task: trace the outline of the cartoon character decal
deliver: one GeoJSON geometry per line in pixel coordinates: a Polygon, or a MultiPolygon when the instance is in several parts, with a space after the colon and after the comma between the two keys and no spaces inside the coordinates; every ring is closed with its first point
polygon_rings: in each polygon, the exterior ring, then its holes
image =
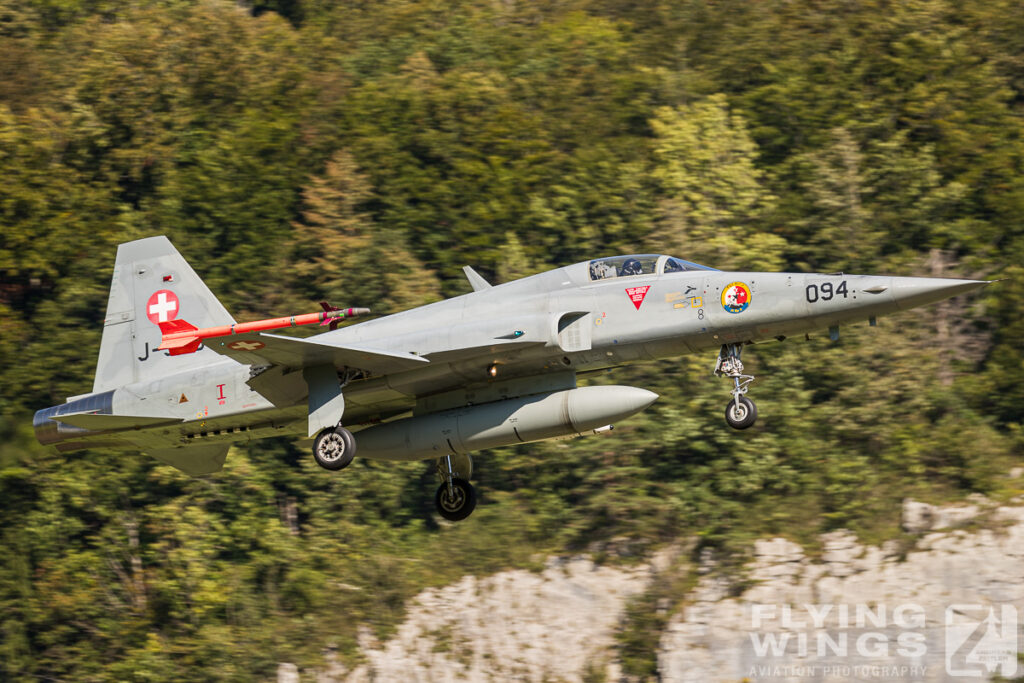
{"type": "Polygon", "coordinates": [[[724,309],[729,313],[736,314],[741,313],[747,309],[750,303],[752,298],[750,289],[748,285],[742,282],[732,282],[723,289],[721,297],[721,302],[724,309]]]}

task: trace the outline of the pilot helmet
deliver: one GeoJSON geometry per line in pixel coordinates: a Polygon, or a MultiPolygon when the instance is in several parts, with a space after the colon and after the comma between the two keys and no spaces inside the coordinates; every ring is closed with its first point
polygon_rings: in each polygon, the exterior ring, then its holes
{"type": "Polygon", "coordinates": [[[634,258],[630,258],[624,262],[621,269],[621,273],[623,276],[632,275],[637,275],[642,273],[642,267],[640,262],[634,258]]]}

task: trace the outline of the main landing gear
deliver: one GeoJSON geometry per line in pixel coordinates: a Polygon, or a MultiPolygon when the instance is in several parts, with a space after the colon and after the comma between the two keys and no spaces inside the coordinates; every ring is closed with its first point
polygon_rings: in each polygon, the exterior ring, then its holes
{"type": "Polygon", "coordinates": [[[727,423],[735,429],[745,429],[756,423],[757,411],[755,403],[746,397],[748,386],[756,378],[752,375],[743,374],[744,367],[740,359],[742,351],[742,346],[738,344],[724,344],[721,349],[716,362],[715,375],[730,377],[734,381],[735,387],[731,392],[733,398],[726,407],[725,416],[727,423]]]}
{"type": "Polygon", "coordinates": [[[337,427],[325,429],[317,436],[313,446],[313,454],[317,464],[326,469],[334,471],[341,470],[350,464],[354,457],[356,450],[355,440],[350,431],[338,425],[337,427]]]}
{"type": "MultiPolygon", "coordinates": [[[[477,498],[475,489],[469,481],[472,474],[472,460],[469,455],[456,454],[437,459],[436,472],[441,483],[435,494],[435,503],[438,513],[445,519],[451,521],[460,521],[469,517],[476,507],[477,498]]],[[[343,469],[351,463],[356,451],[355,439],[350,431],[339,425],[335,427],[322,430],[316,438],[313,447],[314,460],[323,468],[334,471],[343,469]]]]}
{"type": "MultiPolygon", "coordinates": [[[[473,459],[466,455],[452,455],[437,459],[437,477],[441,482],[434,497],[434,502],[441,517],[454,522],[460,521],[471,515],[476,507],[476,490],[468,480],[473,474],[473,459]]],[[[325,430],[318,434],[313,442],[313,458],[318,465],[328,470],[341,470],[346,468],[355,456],[355,439],[350,431],[339,425],[325,430]]]]}
{"type": "Polygon", "coordinates": [[[472,471],[472,461],[468,455],[449,455],[437,460],[437,473],[441,481],[435,496],[435,503],[438,513],[445,519],[451,521],[459,521],[467,518],[474,510],[477,502],[475,489],[468,481],[472,471]]]}

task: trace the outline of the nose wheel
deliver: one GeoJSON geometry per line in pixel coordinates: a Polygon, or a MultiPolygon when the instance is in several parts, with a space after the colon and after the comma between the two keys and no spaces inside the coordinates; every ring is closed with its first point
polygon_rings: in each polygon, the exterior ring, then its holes
{"type": "Polygon", "coordinates": [[[468,456],[449,456],[437,460],[437,472],[442,481],[435,494],[435,503],[438,513],[445,519],[451,521],[460,521],[467,518],[475,508],[477,500],[475,489],[468,480],[458,475],[469,476],[472,466],[468,456]]]}
{"type": "Polygon", "coordinates": [[[725,414],[725,418],[728,424],[735,429],[739,430],[748,428],[756,422],[757,413],[756,404],[751,400],[745,397],[741,396],[729,402],[726,407],[725,414]]]}
{"type": "Polygon", "coordinates": [[[736,430],[745,429],[756,423],[757,411],[755,403],[745,396],[749,385],[756,378],[752,375],[743,374],[744,367],[741,361],[742,346],[738,344],[727,344],[722,346],[716,362],[715,375],[725,376],[733,380],[734,388],[731,392],[733,398],[726,407],[725,414],[726,422],[736,430]]]}

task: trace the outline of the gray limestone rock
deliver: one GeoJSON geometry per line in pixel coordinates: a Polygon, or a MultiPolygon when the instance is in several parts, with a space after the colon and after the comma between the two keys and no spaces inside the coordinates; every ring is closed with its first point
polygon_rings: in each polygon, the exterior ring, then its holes
{"type": "MultiPolygon", "coordinates": [[[[688,606],[672,618],[660,643],[659,670],[662,681],[844,681],[854,679],[877,681],[956,681],[976,675],[986,680],[1003,665],[1002,673],[1012,674],[1020,630],[1009,623],[1024,607],[1024,509],[1005,507],[994,510],[994,518],[1006,528],[928,534],[902,561],[893,544],[880,548],[861,545],[848,530],[822,535],[823,553],[820,563],[810,560],[797,545],[782,539],[759,542],[750,570],[757,583],[738,597],[723,598],[721,587],[705,574],[685,602],[688,606]],[[986,631],[988,618],[998,625],[986,631]]],[[[960,512],[944,518],[939,510],[929,505],[932,520],[927,527],[911,524],[916,530],[967,518],[960,512]]],[[[922,510],[913,504],[912,515],[922,510]]]]}
{"type": "Polygon", "coordinates": [[[908,499],[903,500],[902,519],[902,528],[909,533],[921,533],[926,531],[944,529],[964,524],[974,519],[986,508],[992,507],[992,503],[983,496],[973,494],[970,498],[973,504],[967,505],[937,506],[908,499]]]}
{"type": "MultiPolygon", "coordinates": [[[[1024,607],[1024,507],[998,507],[980,497],[966,505],[939,507],[908,500],[903,509],[904,529],[919,535],[913,548],[892,540],[879,547],[862,544],[851,531],[837,530],[821,536],[821,558],[811,558],[798,543],[782,538],[757,540],[740,595],[733,579],[723,576],[711,551],[700,554],[697,585],[684,597],[657,644],[660,679],[665,682],[748,681],[831,683],[846,680],[935,682],[989,679],[996,668],[1017,661],[998,654],[1016,649],[1021,630],[1004,628],[1024,607]],[[988,510],[992,529],[952,528],[988,510]]],[[[450,682],[624,680],[617,661],[614,636],[623,619],[628,599],[646,590],[654,577],[692,553],[692,546],[681,545],[658,552],[645,565],[629,568],[598,566],[587,556],[550,559],[543,572],[509,571],[485,578],[467,576],[451,586],[423,591],[411,604],[405,621],[390,640],[380,643],[366,630],[359,637],[361,663],[350,673],[337,662],[309,677],[319,683],[450,682]]],[[[283,664],[278,679],[297,683],[298,671],[283,664]]]]}
{"type": "Polygon", "coordinates": [[[279,663],[277,671],[277,683],[299,683],[299,674],[298,667],[293,663],[279,663]]]}
{"type": "Polygon", "coordinates": [[[908,499],[904,499],[902,509],[902,520],[901,525],[904,530],[910,533],[920,533],[931,529],[934,521],[935,511],[935,507],[929,504],[908,499]]]}
{"type": "Polygon", "coordinates": [[[617,680],[620,674],[614,662],[614,633],[629,598],[643,591],[652,580],[649,565],[622,569],[597,566],[587,557],[551,560],[541,574],[524,571],[508,571],[482,579],[470,576],[451,586],[424,591],[416,598],[397,634],[384,644],[366,643],[361,649],[367,663],[354,669],[346,681],[421,683],[465,681],[552,681],[581,682],[587,672],[601,674],[608,680],[617,680]]]}

